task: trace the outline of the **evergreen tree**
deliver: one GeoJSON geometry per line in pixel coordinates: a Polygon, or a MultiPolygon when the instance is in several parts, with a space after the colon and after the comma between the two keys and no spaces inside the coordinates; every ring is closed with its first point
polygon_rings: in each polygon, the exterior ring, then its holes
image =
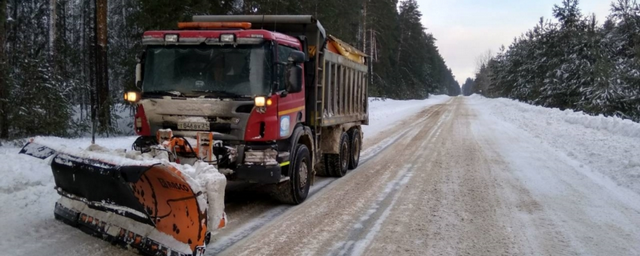
{"type": "Polygon", "coordinates": [[[476,84],[473,78],[467,78],[465,82],[462,86],[462,94],[465,96],[469,96],[474,93],[474,92],[476,85],[476,84]]]}
{"type": "Polygon", "coordinates": [[[367,0],[367,10],[366,21],[367,27],[363,29],[369,32],[365,35],[369,36],[368,53],[372,55],[373,67],[373,83],[370,88],[370,95],[377,97],[398,97],[396,90],[399,80],[399,76],[396,72],[396,67],[395,62],[398,46],[399,30],[397,6],[398,4],[397,0],[367,0]]]}
{"type": "Polygon", "coordinates": [[[588,113],[621,117],[640,121],[640,7],[635,0],[618,0],[612,5],[611,14],[603,25],[599,26],[595,16],[585,16],[581,13],[577,0],[564,0],[561,5],[556,5],[553,9],[557,22],[542,21],[535,27],[514,41],[509,48],[502,51],[476,76],[476,84],[483,79],[489,79],[486,95],[494,97],[508,97],[543,106],[586,111],[588,113]]]}
{"type": "Polygon", "coordinates": [[[373,66],[373,83],[370,87],[370,95],[403,99],[419,99],[435,93],[458,95],[461,89],[437,49],[435,37],[427,32],[421,23],[421,15],[416,0],[325,0],[300,1],[296,0],[189,0],[185,1],[145,0],[72,1],[68,0],[0,0],[0,138],[19,137],[38,134],[79,135],[90,132],[92,124],[92,106],[96,101],[96,80],[108,81],[108,87],[102,86],[100,103],[109,105],[104,108],[112,113],[103,116],[102,124],[109,124],[100,131],[105,135],[116,131],[119,117],[114,114],[114,108],[124,108],[121,97],[124,91],[134,89],[134,71],[136,60],[142,49],[141,36],[144,31],[176,29],[177,22],[190,20],[193,15],[256,14],[312,14],[321,21],[327,32],[355,46],[370,55],[373,66]],[[106,22],[108,43],[104,44],[104,35],[96,39],[96,30],[104,27],[106,22]],[[107,20],[96,16],[96,7],[102,10],[107,2],[107,20]],[[106,55],[96,50],[97,45],[107,50],[106,55]],[[108,75],[100,77],[101,70],[108,69],[108,75]],[[96,66],[106,61],[107,65],[96,66]]]}

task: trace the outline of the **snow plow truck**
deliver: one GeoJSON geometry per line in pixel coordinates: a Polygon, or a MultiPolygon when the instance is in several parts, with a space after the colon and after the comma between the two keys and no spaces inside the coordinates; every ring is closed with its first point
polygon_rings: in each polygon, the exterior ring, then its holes
{"type": "Polygon", "coordinates": [[[23,148],[22,153],[50,160],[57,191],[62,197],[55,205],[55,217],[86,232],[149,255],[203,255],[214,232],[225,226],[224,195],[227,180],[263,184],[275,199],[287,204],[300,204],[305,200],[316,175],[340,177],[358,166],[363,134],[360,126],[368,124],[368,89],[371,65],[367,55],[329,34],[313,16],[287,15],[264,16],[228,15],[223,16],[194,16],[192,22],[180,22],[177,30],[146,31],[141,39],[145,48],[136,67],[136,83],[138,90],[125,93],[124,98],[135,106],[134,130],[139,136],[130,150],[109,150],[96,145],[84,150],[58,145],[48,145],[37,138],[23,148]]]}

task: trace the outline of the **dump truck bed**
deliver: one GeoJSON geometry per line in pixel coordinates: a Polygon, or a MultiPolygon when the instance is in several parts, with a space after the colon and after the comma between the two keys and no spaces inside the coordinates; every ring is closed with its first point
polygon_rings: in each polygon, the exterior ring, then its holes
{"type": "Polygon", "coordinates": [[[368,124],[368,100],[369,66],[355,62],[340,54],[325,50],[322,56],[319,75],[318,92],[319,108],[322,111],[319,117],[320,126],[324,127],[353,122],[364,124],[368,124]]]}

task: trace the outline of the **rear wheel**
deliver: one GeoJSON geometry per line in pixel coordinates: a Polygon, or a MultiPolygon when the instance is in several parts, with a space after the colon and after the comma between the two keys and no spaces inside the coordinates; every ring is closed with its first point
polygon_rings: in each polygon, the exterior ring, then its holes
{"type": "Polygon", "coordinates": [[[291,164],[288,166],[290,178],[288,181],[275,185],[273,191],[273,195],[275,198],[283,203],[296,205],[302,203],[307,198],[309,191],[312,172],[311,171],[311,163],[310,152],[306,145],[298,144],[295,151],[295,157],[291,164]]]}
{"type": "Polygon", "coordinates": [[[349,160],[349,169],[352,170],[357,168],[359,163],[362,143],[360,130],[357,128],[353,128],[349,133],[349,134],[351,149],[349,160]]]}
{"type": "Polygon", "coordinates": [[[348,170],[349,165],[350,153],[349,137],[346,133],[342,133],[339,146],[340,147],[339,154],[327,154],[325,159],[326,161],[325,165],[327,169],[328,174],[334,177],[342,177],[346,175],[348,170]]]}

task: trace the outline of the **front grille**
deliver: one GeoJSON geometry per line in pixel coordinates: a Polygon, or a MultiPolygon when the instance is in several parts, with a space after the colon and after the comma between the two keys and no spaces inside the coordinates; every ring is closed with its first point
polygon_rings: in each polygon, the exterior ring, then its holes
{"type": "Polygon", "coordinates": [[[274,165],[278,164],[277,159],[278,152],[274,149],[258,150],[250,150],[245,151],[245,156],[244,163],[250,165],[254,164],[259,165],[274,165]]]}

